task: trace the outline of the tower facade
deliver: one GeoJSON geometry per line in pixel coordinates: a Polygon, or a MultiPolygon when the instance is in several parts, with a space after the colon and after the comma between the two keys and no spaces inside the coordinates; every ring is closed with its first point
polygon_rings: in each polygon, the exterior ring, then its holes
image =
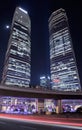
{"type": "Polygon", "coordinates": [[[8,41],[8,46],[5,58],[3,73],[2,80],[2,84],[10,85],[14,85],[22,87],[24,86],[25,87],[29,87],[30,82],[30,78],[31,74],[30,75],[31,67],[31,63],[30,65],[31,59],[31,42],[30,38],[31,32],[31,23],[30,18],[27,11],[26,11],[19,7],[17,7],[14,13],[10,34],[9,43],[8,41]]]}
{"type": "Polygon", "coordinates": [[[41,76],[40,79],[40,86],[44,88],[50,88],[51,87],[50,84],[50,77],[48,76],[41,76]]]}
{"type": "Polygon", "coordinates": [[[72,42],[69,30],[68,19],[66,13],[64,9],[61,8],[56,11],[52,13],[49,19],[49,33],[50,49],[50,67],[51,75],[52,89],[53,89],[61,91],[76,91],[81,89],[80,82],[77,69],[75,57],[72,45],[72,42]]]}

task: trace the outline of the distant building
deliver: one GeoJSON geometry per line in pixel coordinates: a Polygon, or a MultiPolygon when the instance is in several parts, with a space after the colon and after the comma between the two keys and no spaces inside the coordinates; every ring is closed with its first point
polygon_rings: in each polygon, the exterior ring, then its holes
{"type": "Polygon", "coordinates": [[[30,40],[31,30],[31,22],[29,17],[28,12],[19,7],[17,7],[14,13],[14,16],[13,17],[11,29],[10,36],[8,44],[8,46],[5,58],[3,74],[2,79],[2,84],[10,85],[14,85],[22,87],[22,86],[27,87],[29,87],[31,74],[30,75],[31,71],[31,64],[30,66],[31,58],[31,44],[30,40]]]}
{"type": "Polygon", "coordinates": [[[50,48],[50,69],[51,73],[52,89],[53,89],[61,91],[74,91],[81,90],[80,82],[78,74],[78,70],[77,69],[75,57],[72,45],[72,42],[69,30],[68,19],[66,13],[64,9],[61,8],[56,11],[54,11],[51,15],[49,19],[49,32],[50,48]]]}
{"type": "Polygon", "coordinates": [[[51,80],[50,82],[50,77],[48,76],[43,76],[41,77],[40,78],[40,86],[46,88],[50,88],[51,87],[50,84],[51,80]]]}

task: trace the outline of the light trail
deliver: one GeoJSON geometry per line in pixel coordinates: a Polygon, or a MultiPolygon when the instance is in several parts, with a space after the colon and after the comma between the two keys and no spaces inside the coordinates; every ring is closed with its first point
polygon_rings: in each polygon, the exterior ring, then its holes
{"type": "Polygon", "coordinates": [[[47,121],[46,119],[46,121],[42,119],[43,120],[39,119],[26,119],[22,118],[18,117],[20,118],[16,117],[8,117],[4,116],[6,117],[0,116],[0,118],[4,119],[13,120],[19,121],[26,122],[34,124],[39,124],[44,125],[55,126],[67,128],[79,129],[77,130],[81,129],[82,130],[82,124],[78,123],[62,122],[60,121],[47,121]]]}

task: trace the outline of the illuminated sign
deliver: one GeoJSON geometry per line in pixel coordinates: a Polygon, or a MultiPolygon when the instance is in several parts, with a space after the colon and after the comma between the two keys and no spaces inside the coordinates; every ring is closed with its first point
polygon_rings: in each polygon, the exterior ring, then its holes
{"type": "Polygon", "coordinates": [[[61,81],[58,79],[54,79],[53,82],[58,83],[61,81]]]}

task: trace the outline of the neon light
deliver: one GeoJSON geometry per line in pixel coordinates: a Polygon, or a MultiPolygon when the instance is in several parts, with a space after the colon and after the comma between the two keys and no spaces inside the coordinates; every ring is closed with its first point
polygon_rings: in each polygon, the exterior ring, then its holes
{"type": "Polygon", "coordinates": [[[23,12],[27,14],[27,13],[28,12],[23,9],[19,7],[19,9],[23,12]]]}

